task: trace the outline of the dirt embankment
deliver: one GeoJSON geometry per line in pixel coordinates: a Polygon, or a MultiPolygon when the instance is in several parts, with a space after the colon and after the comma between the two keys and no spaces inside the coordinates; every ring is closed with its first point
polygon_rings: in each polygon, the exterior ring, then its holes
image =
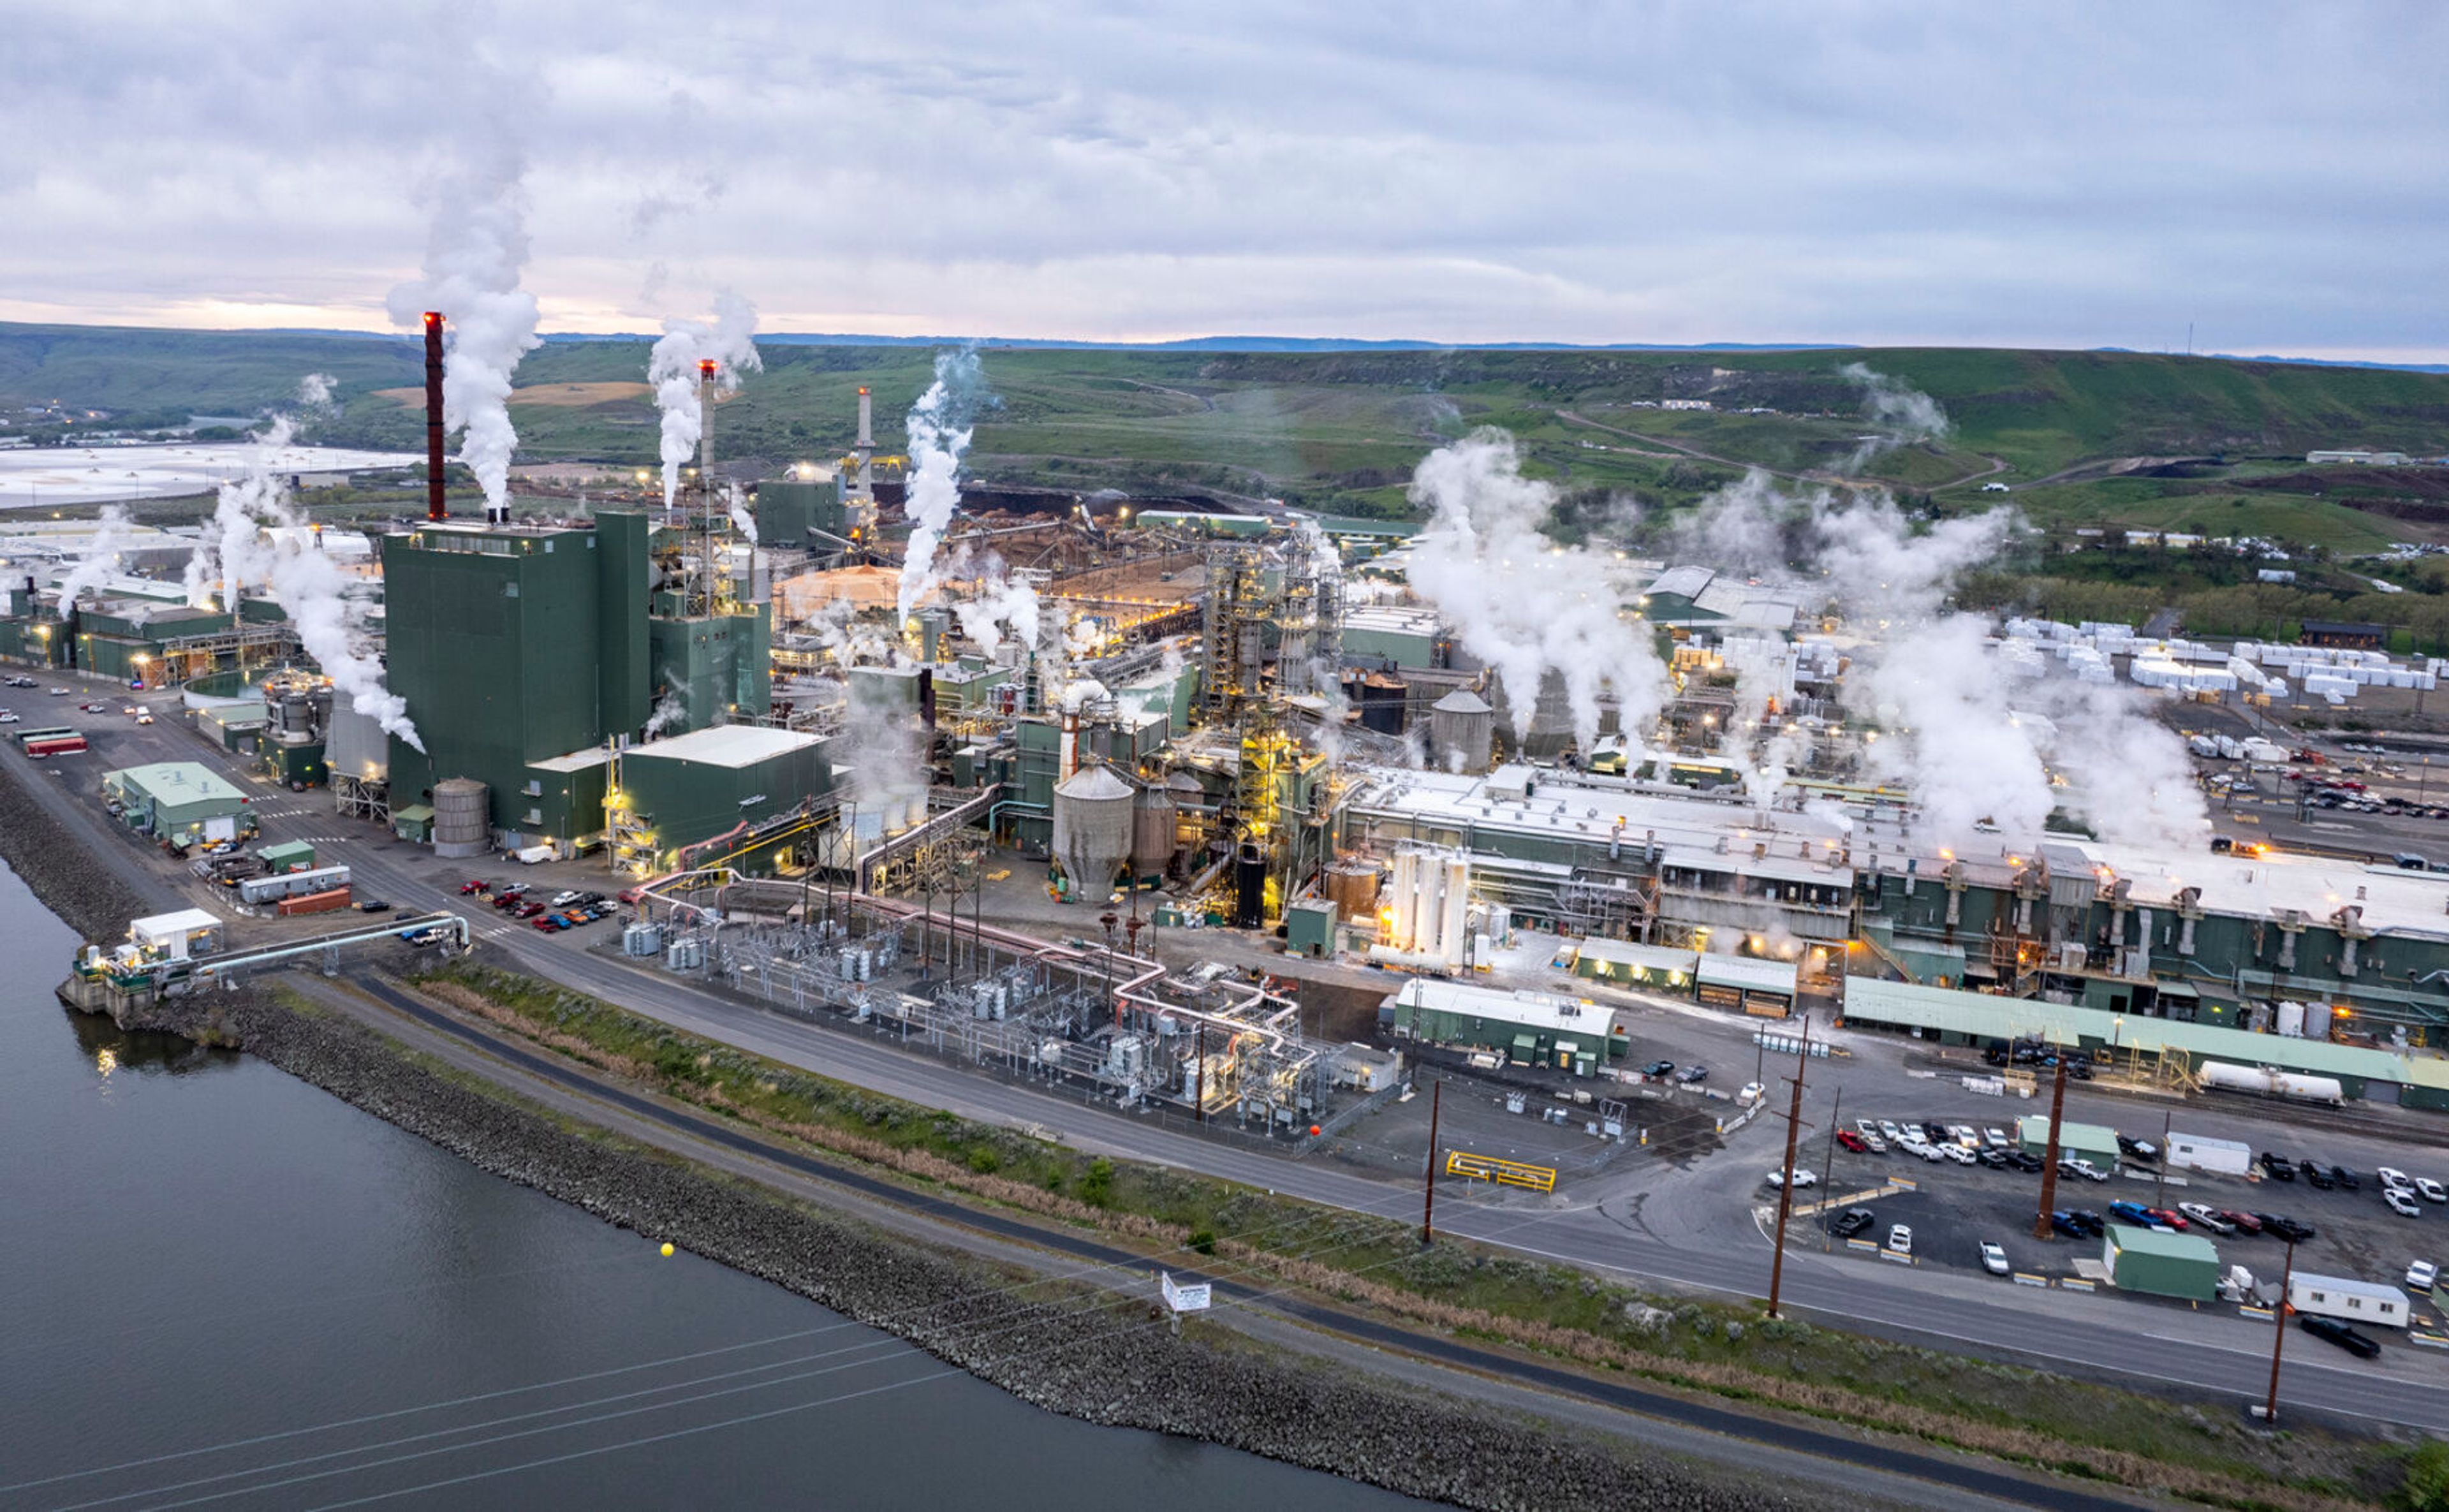
{"type": "MultiPolygon", "coordinates": [[[[1703,1478],[1683,1462],[1526,1423],[1505,1412],[1395,1388],[1359,1374],[1256,1348],[1207,1324],[1172,1337],[1150,1307],[1098,1308],[1049,1308],[1066,1290],[1052,1283],[1012,1290],[1013,1276],[975,1259],[901,1238],[648,1152],[584,1136],[432,1071],[353,1022],[295,1012],[260,989],[171,999],[131,1019],[130,1025],[238,1046],[492,1173],[537,1189],[636,1233],[672,1242],[887,1330],[1040,1407],[1086,1421],[1191,1436],[1416,1495],[1488,1509],[1642,1505],[1735,1509],[1804,1503],[1752,1486],[1703,1478]]],[[[0,753],[0,852],[52,909],[90,938],[110,938],[140,907],[139,897],[27,795],[17,763],[0,753]]]]}

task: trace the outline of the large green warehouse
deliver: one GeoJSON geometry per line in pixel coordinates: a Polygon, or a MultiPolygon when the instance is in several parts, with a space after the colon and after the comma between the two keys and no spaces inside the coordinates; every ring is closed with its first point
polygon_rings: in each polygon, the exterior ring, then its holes
{"type": "Polygon", "coordinates": [[[825,739],[809,734],[762,726],[730,724],[628,748],[619,757],[617,785],[607,796],[617,861],[657,869],[677,865],[680,851],[784,813],[832,790],[825,739]]]}

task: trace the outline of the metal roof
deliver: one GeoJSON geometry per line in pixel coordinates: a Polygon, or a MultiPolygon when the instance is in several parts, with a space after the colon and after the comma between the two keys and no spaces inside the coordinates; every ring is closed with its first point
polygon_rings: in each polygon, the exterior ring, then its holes
{"type": "Polygon", "coordinates": [[[564,756],[540,759],[527,763],[533,770],[569,774],[588,770],[607,764],[611,758],[610,751],[603,747],[588,747],[564,756]]]}
{"type": "Polygon", "coordinates": [[[1696,979],[1703,984],[1776,992],[1792,995],[1797,987],[1797,968],[1793,964],[1727,955],[1702,953],[1698,959],[1696,979]]]}
{"type": "Polygon", "coordinates": [[[202,765],[191,762],[162,762],[136,766],[106,774],[106,780],[116,778],[158,800],[180,803],[212,800],[244,801],[245,794],[202,765]]]}
{"type": "Polygon", "coordinates": [[[2106,1231],[2109,1246],[2118,1251],[2210,1265],[2218,1264],[2217,1248],[2208,1239],[2190,1233],[2175,1233],[2113,1224],[2106,1231]]]}
{"type": "Polygon", "coordinates": [[[1604,1038],[1612,1023],[1612,1009],[1559,995],[1525,989],[1503,991],[1430,978],[1414,977],[1395,996],[1400,1005],[1422,1010],[1473,1017],[1557,1032],[1584,1032],[1604,1038]]]}
{"type": "Polygon", "coordinates": [[[625,759],[662,758],[739,769],[823,744],[821,737],[809,734],[757,725],[736,724],[717,726],[633,747],[625,754],[625,759]]]}
{"type": "Polygon", "coordinates": [[[131,935],[148,939],[190,930],[222,927],[222,921],[217,916],[201,909],[188,909],[132,920],[130,926],[131,935]]]}
{"type": "Polygon", "coordinates": [[[2054,1043],[2073,1043],[2080,1039],[2152,1052],[2174,1050],[2192,1056],[2291,1071],[2449,1088],[2449,1059],[2205,1024],[1986,994],[1854,977],[1846,983],[1845,1016],[1850,1020],[1992,1037],[2035,1034],[2054,1043]]]}

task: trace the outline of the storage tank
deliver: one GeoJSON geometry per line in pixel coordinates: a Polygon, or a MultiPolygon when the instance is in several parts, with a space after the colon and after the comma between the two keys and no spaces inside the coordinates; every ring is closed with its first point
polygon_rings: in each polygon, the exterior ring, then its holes
{"type": "Polygon", "coordinates": [[[2305,1007],[2303,1003],[2295,1001],[2283,1001],[2279,1005],[2277,1031],[2281,1036],[2295,1038],[2304,1036],[2305,1007]]]}
{"type": "Polygon", "coordinates": [[[2304,1005],[2303,1037],[2311,1040],[2327,1041],[2330,1037],[2332,1008],[2327,1003],[2308,1003],[2304,1005]]]}
{"type": "Polygon", "coordinates": [[[489,816],[489,791],[486,784],[460,776],[438,781],[434,791],[434,850],[439,857],[467,857],[484,854],[492,849],[489,816]]]}
{"type": "Polygon", "coordinates": [[[1379,874],[1375,865],[1362,862],[1341,862],[1330,867],[1325,877],[1325,892],[1336,906],[1339,918],[1351,923],[1373,920],[1377,912],[1379,874]]]}
{"type": "Polygon", "coordinates": [[[1176,810],[1170,793],[1165,786],[1151,786],[1139,791],[1134,800],[1130,866],[1135,878],[1162,877],[1169,865],[1176,848],[1176,810]]]}
{"type": "Polygon", "coordinates": [[[1245,841],[1238,846],[1234,862],[1235,902],[1234,926],[1252,929],[1264,924],[1266,864],[1264,852],[1257,844],[1245,841]]]}
{"type": "Polygon", "coordinates": [[[1493,754],[1494,716],[1490,704],[1467,689],[1456,688],[1432,706],[1430,721],[1430,747],[1434,763],[1440,768],[1477,775],[1488,770],[1493,754]]]}
{"type": "Polygon", "coordinates": [[[1132,786],[1104,765],[1090,765],[1054,788],[1052,807],[1052,853],[1070,883],[1067,899],[1103,903],[1131,850],[1135,795],[1132,786]]]}

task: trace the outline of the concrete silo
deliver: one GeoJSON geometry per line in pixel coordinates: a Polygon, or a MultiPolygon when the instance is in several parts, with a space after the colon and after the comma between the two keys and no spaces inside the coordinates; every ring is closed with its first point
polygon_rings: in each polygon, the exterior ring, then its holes
{"type": "Polygon", "coordinates": [[[1052,852],[1068,882],[1066,900],[1103,903],[1132,849],[1135,791],[1129,783],[1101,764],[1084,768],[1053,789],[1052,852]]]}
{"type": "Polygon", "coordinates": [[[1432,765],[1440,770],[1456,770],[1475,775],[1488,771],[1493,756],[1494,713],[1488,702],[1467,689],[1457,688],[1439,699],[1431,709],[1430,748],[1432,765]]]}

